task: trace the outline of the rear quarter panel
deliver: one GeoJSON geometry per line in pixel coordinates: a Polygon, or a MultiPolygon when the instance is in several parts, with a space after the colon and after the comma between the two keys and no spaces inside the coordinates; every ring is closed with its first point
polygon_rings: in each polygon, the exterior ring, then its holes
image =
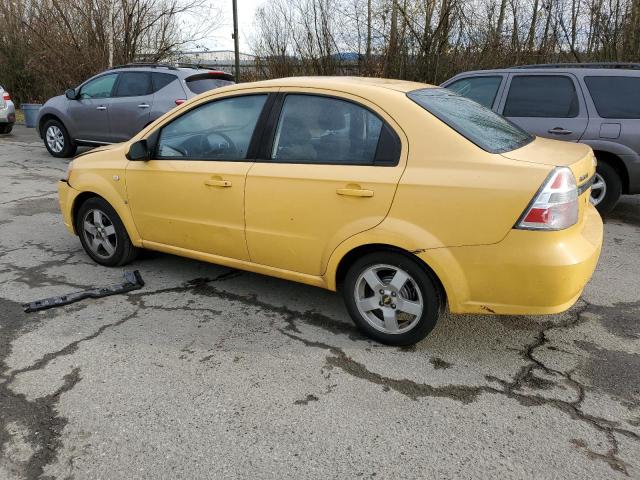
{"type": "Polygon", "coordinates": [[[416,248],[421,249],[497,243],[505,237],[551,170],[551,166],[534,163],[513,161],[497,154],[490,154],[473,144],[442,122],[408,100],[406,121],[402,124],[410,141],[408,165],[399,183],[395,199],[388,216],[379,228],[394,231],[406,232],[416,243],[416,248]]]}

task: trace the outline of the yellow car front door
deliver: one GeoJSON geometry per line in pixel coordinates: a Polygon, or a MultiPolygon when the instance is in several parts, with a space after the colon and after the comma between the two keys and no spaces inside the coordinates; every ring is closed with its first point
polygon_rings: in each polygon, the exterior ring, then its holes
{"type": "Polygon", "coordinates": [[[281,93],[272,111],[271,123],[273,130],[265,142],[262,156],[251,168],[247,176],[245,199],[246,236],[251,262],[311,275],[321,275],[325,270],[330,254],[345,239],[380,224],[389,211],[397,185],[406,163],[406,141],[401,131],[389,118],[362,99],[332,92],[324,92],[320,95],[301,91],[281,93]]]}
{"type": "Polygon", "coordinates": [[[253,134],[267,99],[266,93],[229,97],[198,105],[162,127],[154,140],[153,157],[150,161],[129,161],[126,173],[128,199],[135,224],[145,243],[168,246],[242,260],[248,260],[244,228],[244,196],[246,176],[253,162],[247,158],[253,134]]]}

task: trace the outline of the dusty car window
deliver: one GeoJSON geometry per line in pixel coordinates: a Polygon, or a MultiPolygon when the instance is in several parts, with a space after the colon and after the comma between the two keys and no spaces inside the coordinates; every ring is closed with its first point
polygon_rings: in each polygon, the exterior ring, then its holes
{"type": "Polygon", "coordinates": [[[640,77],[606,76],[591,76],[584,79],[590,93],[599,115],[603,118],[634,119],[640,119],[640,77]]]}
{"type": "Polygon", "coordinates": [[[197,78],[190,78],[186,80],[186,85],[193,93],[198,94],[211,90],[225,86],[234,84],[234,82],[221,79],[195,77],[197,78]]]}
{"type": "Polygon", "coordinates": [[[534,140],[532,136],[508,120],[472,100],[441,88],[427,88],[408,92],[408,97],[463,136],[481,148],[492,153],[500,153],[516,149],[534,140]]]}
{"type": "Polygon", "coordinates": [[[170,158],[202,160],[240,160],[246,158],[250,142],[258,119],[268,95],[249,95],[219,100],[194,108],[167,125],[161,130],[157,150],[156,158],[170,158]]]}
{"type": "Polygon", "coordinates": [[[80,96],[82,99],[103,98],[107,98],[111,97],[111,93],[117,77],[117,74],[108,74],[90,81],[83,86],[82,85],[80,96]]]}
{"type": "Polygon", "coordinates": [[[552,75],[517,75],[511,81],[503,115],[507,117],[532,117],[555,118],[573,118],[578,115],[579,105],[577,94],[573,81],[568,76],[552,75]]]}
{"type": "Polygon", "coordinates": [[[368,110],[351,102],[320,96],[291,94],[286,97],[277,128],[272,151],[272,160],[281,162],[298,163],[331,163],[361,165],[373,165],[383,123],[381,119],[368,110]]]}
{"type": "Polygon", "coordinates": [[[502,77],[498,76],[479,76],[460,79],[447,86],[446,88],[475,101],[488,108],[492,107],[500,85],[502,81],[502,77]]]}

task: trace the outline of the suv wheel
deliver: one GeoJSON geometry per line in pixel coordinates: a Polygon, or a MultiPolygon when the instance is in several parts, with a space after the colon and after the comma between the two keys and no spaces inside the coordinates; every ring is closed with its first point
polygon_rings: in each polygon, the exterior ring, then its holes
{"type": "Polygon", "coordinates": [[[132,244],[124,225],[115,211],[108,202],[98,197],[93,197],[84,202],[78,210],[75,221],[76,231],[79,235],[82,246],[88,255],[99,264],[107,266],[120,266],[131,262],[137,256],[139,249],[132,244]]]}
{"type": "Polygon", "coordinates": [[[622,183],[620,177],[614,168],[610,165],[600,160],[597,167],[595,180],[591,188],[591,202],[598,210],[603,215],[612,211],[618,201],[622,191],[622,183]]]}
{"type": "Polygon", "coordinates": [[[62,158],[67,158],[75,155],[77,147],[70,137],[65,127],[59,120],[51,119],[46,122],[43,128],[43,136],[45,145],[50,154],[55,157],[62,158]]]}
{"type": "Polygon", "coordinates": [[[416,261],[394,252],[380,252],[366,255],[355,262],[350,268],[345,278],[343,294],[347,308],[356,325],[370,337],[382,343],[393,345],[408,345],[416,343],[426,337],[435,326],[439,316],[441,301],[438,289],[429,275],[416,261]]]}

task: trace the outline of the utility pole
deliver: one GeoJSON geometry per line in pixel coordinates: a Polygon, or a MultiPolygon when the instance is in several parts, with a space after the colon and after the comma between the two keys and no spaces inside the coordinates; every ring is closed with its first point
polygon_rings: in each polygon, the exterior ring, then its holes
{"type": "Polygon", "coordinates": [[[232,0],[233,10],[233,34],[235,54],[235,81],[240,83],[240,67],[239,48],[238,27],[237,4],[237,0],[232,0]]]}
{"type": "Polygon", "coordinates": [[[114,10],[114,0],[109,0],[108,28],[108,67],[111,68],[113,67],[114,33],[114,26],[113,22],[114,10]]]}

